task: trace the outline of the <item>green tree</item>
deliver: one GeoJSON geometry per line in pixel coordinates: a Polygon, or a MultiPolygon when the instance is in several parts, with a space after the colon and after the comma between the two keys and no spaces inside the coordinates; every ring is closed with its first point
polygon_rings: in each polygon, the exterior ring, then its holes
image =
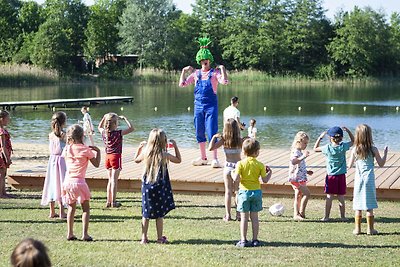
{"type": "Polygon", "coordinates": [[[85,31],[86,41],[84,48],[84,56],[92,60],[98,57],[106,58],[108,54],[113,54],[117,53],[117,46],[120,40],[117,26],[121,15],[125,6],[125,0],[97,0],[90,8],[90,16],[87,27],[85,31]]]}
{"type": "Polygon", "coordinates": [[[262,22],[261,19],[266,10],[263,4],[264,0],[232,0],[229,7],[230,15],[226,17],[223,23],[223,28],[225,32],[225,36],[221,38],[220,42],[223,48],[223,57],[229,60],[233,67],[237,69],[259,68],[260,64],[260,44],[258,41],[258,30],[262,22]]]}
{"type": "Polygon", "coordinates": [[[0,0],[0,37],[1,35],[0,42],[0,61],[4,62],[11,60],[18,46],[18,42],[16,42],[16,38],[19,33],[18,21],[17,17],[20,6],[20,1],[14,0],[0,0]]]}
{"type": "Polygon", "coordinates": [[[168,39],[167,29],[169,22],[168,20],[171,12],[175,11],[175,6],[173,5],[171,0],[151,0],[147,1],[135,0],[128,0],[126,9],[124,11],[121,18],[121,23],[119,27],[119,34],[122,40],[119,45],[119,48],[123,54],[139,54],[139,62],[141,67],[163,67],[166,57],[166,51],[168,39]]]}
{"type": "Polygon", "coordinates": [[[342,73],[352,77],[357,77],[375,75],[381,75],[387,73],[389,65],[390,49],[389,45],[390,41],[390,35],[389,28],[384,18],[385,16],[383,13],[375,11],[368,7],[364,9],[356,8],[351,12],[341,12],[336,18],[336,35],[328,46],[328,50],[332,59],[342,73]]]}
{"type": "Polygon", "coordinates": [[[34,64],[44,68],[48,68],[57,70],[62,75],[69,71],[71,68],[71,57],[73,52],[69,42],[68,36],[65,31],[65,26],[62,20],[57,18],[51,18],[53,19],[48,19],[40,26],[38,31],[35,36],[33,43],[33,53],[31,59],[34,64]]]}
{"type": "Polygon", "coordinates": [[[197,17],[179,11],[174,13],[174,17],[170,19],[170,22],[168,26],[168,39],[166,52],[165,65],[167,69],[180,69],[188,65],[196,66],[195,56],[198,50],[198,45],[195,41],[199,34],[201,22],[197,17]]]}
{"type": "Polygon", "coordinates": [[[392,67],[391,69],[393,70],[392,74],[397,75],[400,73],[397,71],[400,66],[400,14],[396,12],[395,12],[391,14],[389,30],[390,28],[390,43],[391,51],[392,67]]]}
{"type": "Polygon", "coordinates": [[[325,47],[328,43],[328,39],[332,36],[333,32],[329,22],[326,18],[322,6],[321,0],[293,0],[289,6],[291,11],[288,15],[287,22],[287,27],[285,27],[284,35],[286,42],[286,46],[290,53],[290,57],[285,63],[287,69],[296,73],[299,73],[311,75],[319,64],[327,62],[327,51],[325,47]]]}

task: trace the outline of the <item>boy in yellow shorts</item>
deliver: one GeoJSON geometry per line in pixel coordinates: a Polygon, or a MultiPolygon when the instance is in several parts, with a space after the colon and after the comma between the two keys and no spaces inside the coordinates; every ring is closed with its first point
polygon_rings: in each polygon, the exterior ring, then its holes
{"type": "Polygon", "coordinates": [[[258,141],[254,139],[247,139],[243,142],[242,149],[246,158],[238,162],[235,170],[231,174],[234,180],[240,179],[240,185],[237,200],[237,211],[240,212],[241,218],[240,226],[241,238],[236,245],[238,247],[253,247],[260,246],[260,241],[257,239],[259,230],[258,212],[262,210],[262,192],[259,177],[261,177],[263,182],[267,183],[271,177],[272,171],[268,166],[264,166],[261,162],[256,159],[259,154],[260,149],[260,145],[258,141]],[[253,238],[251,242],[247,241],[247,234],[249,217],[251,218],[253,234],[253,238]]]}

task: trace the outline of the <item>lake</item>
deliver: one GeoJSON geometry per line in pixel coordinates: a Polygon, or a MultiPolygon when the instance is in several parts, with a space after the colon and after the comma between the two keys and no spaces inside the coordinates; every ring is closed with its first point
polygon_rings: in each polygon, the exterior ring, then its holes
{"type": "MultiPolygon", "coordinates": [[[[400,88],[395,85],[376,86],[354,85],[299,84],[291,83],[277,84],[237,85],[219,86],[218,92],[219,102],[219,127],[222,132],[222,112],[229,104],[231,96],[238,95],[240,103],[238,107],[241,112],[241,121],[248,125],[251,118],[256,118],[258,132],[257,136],[263,148],[289,148],[296,132],[300,130],[306,131],[311,136],[310,149],[321,132],[335,125],[348,127],[353,133],[357,124],[364,123],[372,126],[375,144],[381,149],[387,144],[392,151],[400,151],[399,134],[400,136],[399,110],[395,108],[400,106],[400,88]]],[[[193,123],[193,87],[179,88],[176,84],[160,85],[141,85],[126,83],[110,83],[97,85],[90,84],[11,88],[2,88],[1,101],[15,101],[114,96],[134,96],[133,104],[103,104],[91,106],[89,111],[96,127],[104,114],[108,112],[115,112],[126,117],[132,121],[136,131],[124,137],[124,143],[133,145],[147,139],[149,131],[155,127],[164,128],[169,138],[175,139],[181,147],[197,147],[193,123]]],[[[14,142],[28,142],[45,143],[50,129],[50,119],[53,112],[43,105],[35,111],[28,107],[19,107],[11,112],[12,120],[8,128],[14,142]]],[[[63,110],[67,113],[69,126],[82,118],[79,107],[60,107],[56,110],[63,110]]],[[[96,145],[103,145],[98,132],[95,136],[96,145]]]]}

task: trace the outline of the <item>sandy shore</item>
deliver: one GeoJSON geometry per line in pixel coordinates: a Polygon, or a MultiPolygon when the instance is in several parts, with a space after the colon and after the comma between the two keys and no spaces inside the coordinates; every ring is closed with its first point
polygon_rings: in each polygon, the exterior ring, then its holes
{"type": "Polygon", "coordinates": [[[13,153],[11,157],[12,161],[12,165],[10,167],[9,171],[14,171],[40,165],[47,165],[49,157],[49,151],[48,144],[24,143],[17,143],[13,142],[13,153]]]}

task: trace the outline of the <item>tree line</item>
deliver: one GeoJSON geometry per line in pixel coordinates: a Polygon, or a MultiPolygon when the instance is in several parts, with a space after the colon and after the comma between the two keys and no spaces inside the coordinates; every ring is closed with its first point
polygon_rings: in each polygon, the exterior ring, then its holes
{"type": "Polygon", "coordinates": [[[31,64],[44,68],[55,69],[61,74],[77,73],[82,70],[77,67],[76,59],[83,56],[88,63],[100,58],[106,58],[111,54],[137,54],[140,67],[168,70],[178,70],[187,65],[195,65],[195,55],[199,47],[195,41],[200,36],[210,36],[213,42],[210,48],[217,64],[224,64],[228,69],[243,70],[258,70],[274,75],[301,75],[324,79],[331,79],[343,77],[391,77],[399,75],[400,59],[400,14],[395,12],[389,16],[381,11],[376,11],[369,7],[362,8],[356,7],[350,12],[339,11],[332,21],[328,19],[322,6],[322,0],[196,0],[192,14],[186,14],[176,8],[171,0],[96,0],[93,6],[88,7],[80,0],[46,0],[41,6],[34,1],[0,0],[0,61],[4,63],[31,64]]]}

